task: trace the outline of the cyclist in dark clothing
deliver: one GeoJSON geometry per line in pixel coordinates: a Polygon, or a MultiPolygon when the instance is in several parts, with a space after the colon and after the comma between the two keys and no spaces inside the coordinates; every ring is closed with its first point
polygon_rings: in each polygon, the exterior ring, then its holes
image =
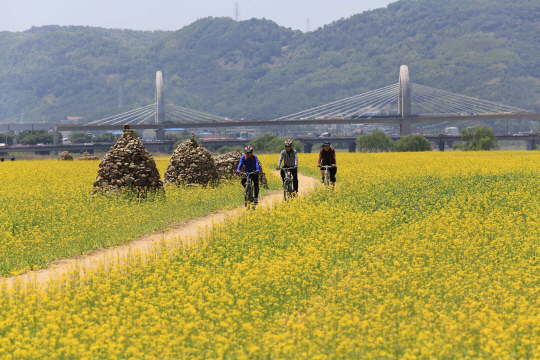
{"type": "MultiPolygon", "coordinates": [[[[257,157],[253,153],[253,149],[249,144],[245,149],[245,155],[241,157],[236,173],[237,175],[243,167],[246,173],[256,171],[259,175],[260,170],[257,157]]],[[[252,176],[251,178],[253,183],[254,193],[254,203],[258,205],[259,185],[259,176],[252,176]]],[[[246,181],[247,183],[247,178],[243,177],[241,181],[242,186],[245,187],[246,181]]]]}
{"type": "MultiPolygon", "coordinates": [[[[330,173],[330,180],[333,186],[336,181],[336,177],[335,176],[337,172],[335,151],[330,146],[330,142],[326,141],[322,146],[322,149],[320,150],[318,164],[317,166],[333,166],[329,169],[330,173]]],[[[324,171],[325,170],[321,169],[322,180],[324,183],[324,171]]]]}
{"type": "Polygon", "coordinates": [[[15,161],[15,158],[13,154],[11,157],[11,161],[15,161]]]}
{"type": "Polygon", "coordinates": [[[0,162],[4,162],[4,157],[2,156],[0,156],[0,162]]]}

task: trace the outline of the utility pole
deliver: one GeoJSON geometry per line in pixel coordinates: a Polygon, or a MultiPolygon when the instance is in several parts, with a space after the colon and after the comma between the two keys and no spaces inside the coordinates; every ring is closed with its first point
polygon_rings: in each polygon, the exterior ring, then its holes
{"type": "Polygon", "coordinates": [[[239,6],[238,1],[236,1],[235,6],[235,21],[239,21],[239,6]]]}
{"type": "Polygon", "coordinates": [[[311,22],[308,16],[306,23],[306,32],[310,32],[311,22]]]}

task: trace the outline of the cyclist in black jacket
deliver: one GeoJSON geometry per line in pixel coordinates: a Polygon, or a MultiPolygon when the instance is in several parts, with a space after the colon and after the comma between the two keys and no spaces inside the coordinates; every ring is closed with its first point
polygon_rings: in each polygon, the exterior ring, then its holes
{"type": "MultiPolygon", "coordinates": [[[[322,149],[320,150],[318,164],[317,166],[333,166],[329,169],[330,171],[330,180],[334,186],[336,180],[336,176],[337,171],[335,150],[330,147],[330,142],[326,141],[322,146],[322,149]]],[[[322,180],[324,183],[324,170],[321,169],[322,180]]]]}

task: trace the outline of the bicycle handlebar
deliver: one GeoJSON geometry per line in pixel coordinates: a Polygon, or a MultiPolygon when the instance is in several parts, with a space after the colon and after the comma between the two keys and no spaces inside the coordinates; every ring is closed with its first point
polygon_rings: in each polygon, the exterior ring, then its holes
{"type": "Polygon", "coordinates": [[[283,170],[296,169],[297,167],[298,166],[295,166],[291,167],[279,167],[280,171],[282,168],[283,170]]]}
{"type": "Polygon", "coordinates": [[[317,167],[322,168],[326,168],[326,169],[334,167],[335,166],[323,165],[317,165],[317,167]]]}

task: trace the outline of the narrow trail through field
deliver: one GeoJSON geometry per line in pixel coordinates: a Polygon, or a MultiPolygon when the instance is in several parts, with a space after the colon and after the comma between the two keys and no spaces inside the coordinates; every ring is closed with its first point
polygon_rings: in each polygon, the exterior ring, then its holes
{"type": "MultiPolygon", "coordinates": [[[[148,253],[158,242],[180,239],[185,243],[198,236],[204,231],[210,230],[214,225],[223,223],[226,219],[239,213],[243,210],[243,206],[230,210],[220,210],[201,217],[192,219],[184,223],[179,224],[167,230],[152,234],[143,235],[137,239],[122,245],[106,248],[102,248],[88,254],[73,258],[61,259],[50,264],[48,268],[35,271],[30,271],[20,275],[0,279],[0,286],[4,281],[10,289],[18,278],[23,283],[28,283],[34,281],[37,285],[42,285],[51,280],[60,278],[77,267],[90,269],[100,263],[109,264],[131,253],[148,253]]],[[[283,202],[283,190],[274,190],[268,192],[260,199],[258,208],[270,206],[275,202],[283,202]]],[[[300,196],[314,189],[318,181],[317,179],[298,173],[300,196]]],[[[278,171],[274,172],[279,176],[278,171]]]]}

